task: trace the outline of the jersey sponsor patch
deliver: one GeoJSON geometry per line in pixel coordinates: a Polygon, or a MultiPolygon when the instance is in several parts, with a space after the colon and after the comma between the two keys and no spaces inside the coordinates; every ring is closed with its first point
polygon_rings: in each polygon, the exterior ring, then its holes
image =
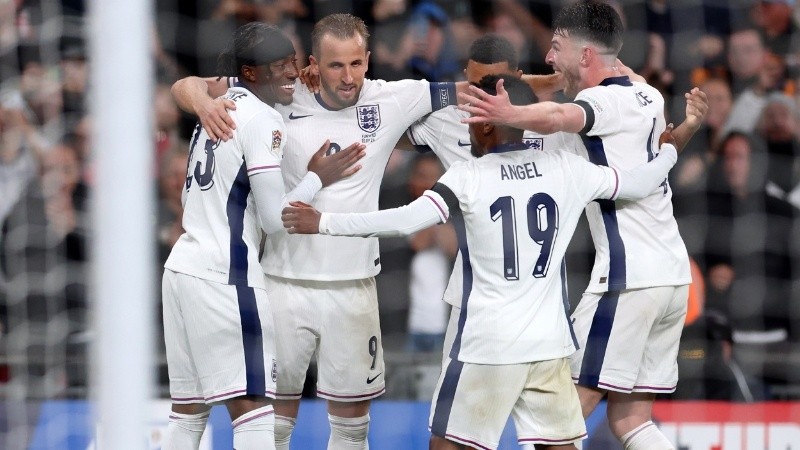
{"type": "Polygon", "coordinates": [[[272,135],[272,152],[278,154],[280,150],[281,141],[282,139],[282,135],[280,130],[273,130],[272,135]]]}
{"type": "Polygon", "coordinates": [[[381,124],[380,105],[365,105],[363,106],[357,106],[357,112],[358,124],[361,129],[366,132],[371,133],[377,130],[381,124]]]}

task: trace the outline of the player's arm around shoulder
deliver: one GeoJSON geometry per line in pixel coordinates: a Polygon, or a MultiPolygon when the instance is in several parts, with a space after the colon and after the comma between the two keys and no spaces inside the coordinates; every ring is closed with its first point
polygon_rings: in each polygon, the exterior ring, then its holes
{"type": "Polygon", "coordinates": [[[460,92],[458,108],[469,113],[470,117],[463,119],[462,123],[479,123],[486,122],[503,124],[517,128],[534,131],[543,134],[550,134],[560,131],[576,133],[582,131],[587,122],[588,117],[584,107],[579,103],[570,103],[562,104],[550,101],[526,105],[512,105],[507,92],[503,86],[502,78],[497,85],[497,95],[492,95],[475,86],[467,86],[468,93],[460,92]]]}
{"type": "Polygon", "coordinates": [[[172,95],[179,107],[186,112],[196,116],[212,140],[222,139],[226,140],[232,138],[235,125],[227,111],[237,108],[235,103],[229,99],[221,98],[227,91],[229,82],[228,78],[203,78],[192,76],[177,80],[171,87],[172,95]]]}

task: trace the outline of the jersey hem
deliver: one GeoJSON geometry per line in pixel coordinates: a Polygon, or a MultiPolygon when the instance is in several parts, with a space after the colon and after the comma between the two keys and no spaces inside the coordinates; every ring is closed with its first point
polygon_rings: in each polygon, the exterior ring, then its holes
{"type": "Polygon", "coordinates": [[[615,289],[610,286],[597,284],[598,283],[591,284],[583,291],[587,293],[599,294],[611,291],[633,290],[636,289],[651,288],[669,286],[681,286],[690,284],[692,280],[690,276],[674,280],[652,281],[645,281],[633,283],[626,283],[625,287],[621,289],[615,289]]]}
{"type": "Polygon", "coordinates": [[[265,274],[275,277],[298,280],[321,281],[340,281],[357,280],[374,277],[380,273],[380,265],[375,269],[377,270],[359,273],[351,273],[339,275],[325,276],[318,273],[314,274],[306,273],[301,273],[276,270],[276,268],[266,267],[262,267],[265,274]]]}
{"type": "Polygon", "coordinates": [[[205,273],[201,273],[190,270],[186,270],[172,267],[171,265],[165,265],[164,269],[177,273],[220,284],[234,286],[246,286],[257,289],[266,290],[266,283],[253,283],[249,280],[243,279],[236,279],[233,283],[229,282],[229,274],[215,274],[215,276],[209,276],[205,273]]]}

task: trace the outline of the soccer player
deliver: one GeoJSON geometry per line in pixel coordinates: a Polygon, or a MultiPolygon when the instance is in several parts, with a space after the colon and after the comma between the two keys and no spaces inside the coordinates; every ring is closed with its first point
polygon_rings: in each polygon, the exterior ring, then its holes
{"type": "MultiPolygon", "coordinates": [[[[496,448],[509,414],[514,414],[520,443],[532,443],[541,449],[570,448],[586,436],[577,393],[570,378],[568,357],[576,349],[567,314],[564,255],[583,208],[594,199],[642,198],[655,191],[678,157],[673,145],[663,144],[660,155],[629,172],[595,165],[566,151],[531,152],[523,141],[523,130],[499,125],[472,123],[470,129],[474,159],[454,164],[432,189],[407,206],[389,210],[358,214],[319,213],[311,207],[284,208],[283,220],[290,233],[317,233],[353,236],[404,236],[450,219],[455,226],[463,259],[463,291],[457,332],[434,395],[430,421],[432,449],[496,448]]],[[[513,76],[488,76],[481,80],[479,88],[493,93],[498,79],[503,79],[513,105],[535,103],[535,96],[527,85],[513,76]]],[[[664,133],[661,140],[670,140],[670,133],[664,133]]]]}
{"type": "MultiPolygon", "coordinates": [[[[377,239],[276,234],[267,237],[262,266],[267,275],[268,295],[283,299],[275,309],[278,358],[282,366],[277,380],[275,437],[277,449],[287,449],[298,411],[305,374],[312,358],[316,355],[318,371],[317,396],[327,399],[331,433],[328,449],[367,448],[370,400],[384,393],[384,366],[374,277],[380,269],[377,239]]],[[[327,210],[355,212],[377,211],[380,180],[394,145],[412,123],[427,114],[455,102],[456,89],[466,89],[467,83],[430,83],[424,79],[387,82],[365,79],[368,63],[367,41],[369,34],[362,20],[348,14],[333,14],[319,21],[313,30],[311,65],[322,86],[317,94],[295,82],[297,92],[291,105],[278,108],[287,123],[288,138],[282,166],[286,188],[293,188],[305,174],[308,160],[325,136],[331,136],[331,153],[338,151],[341,142],[359,141],[367,145],[367,154],[362,163],[363,169],[346,180],[321,190],[314,200],[314,205],[327,210]]],[[[231,102],[214,101],[207,93],[217,94],[226,81],[191,77],[174,84],[173,93],[181,108],[200,115],[201,123],[217,129],[218,137],[229,136],[227,119],[219,112],[231,102]]]]}
{"type": "MultiPolygon", "coordinates": [[[[584,416],[588,416],[604,395],[608,393],[608,418],[612,431],[627,450],[646,449],[650,450],[673,449],[672,445],[650,420],[655,394],[673,392],[677,381],[677,351],[685,313],[690,278],[689,259],[672,213],[670,187],[665,179],[660,190],[636,202],[597,201],[586,208],[597,255],[590,283],[573,315],[580,349],[571,357],[572,377],[578,385],[584,416]]],[[[459,106],[473,115],[464,122],[493,122],[546,133],[561,131],[574,132],[569,148],[598,165],[629,169],[654,157],[654,138],[665,126],[663,97],[656,89],[620,75],[615,67],[616,56],[621,48],[623,25],[614,8],[602,3],[582,2],[565,7],[556,17],[551,49],[546,59],[565,79],[565,93],[575,98],[573,102],[562,104],[547,102],[525,106],[511,105],[501,85],[495,97],[476,89],[459,99],[470,104],[459,106]]],[[[687,95],[687,133],[676,133],[677,148],[682,148],[699,126],[704,114],[704,94],[695,89],[687,95]]]]}
{"type": "Polygon", "coordinates": [[[212,404],[225,403],[233,424],[233,447],[240,450],[274,448],[272,398],[275,394],[275,379],[281,363],[276,361],[273,320],[257,255],[263,230],[271,234],[284,234],[280,214],[283,203],[290,200],[310,201],[319,189],[360,169],[354,163],[363,156],[364,145],[356,143],[333,157],[323,157],[328,145],[319,149],[308,165],[309,171],[293,191],[285,196],[280,164],[287,132],[281,117],[272,107],[277,103],[290,104],[293,94],[293,84],[298,75],[292,42],[277,28],[252,22],[235,30],[232,43],[219,57],[219,75],[239,77],[237,85],[227,90],[225,97],[238,105],[232,116],[238,130],[228,142],[212,141],[199,125],[192,136],[186,181],[182,199],[184,205],[183,226],[186,231],[177,241],[165,265],[162,287],[165,337],[172,404],[172,411],[163,446],[167,450],[197,448],[212,404]]]}

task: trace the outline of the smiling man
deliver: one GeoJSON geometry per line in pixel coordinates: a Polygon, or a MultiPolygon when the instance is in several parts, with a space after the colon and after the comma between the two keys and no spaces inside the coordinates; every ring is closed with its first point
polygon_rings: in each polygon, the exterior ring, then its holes
{"type": "Polygon", "coordinates": [[[281,231],[280,211],[284,203],[293,200],[310,201],[319,189],[359,169],[351,166],[363,151],[363,146],[357,145],[329,159],[322,156],[327,147],[319,149],[308,164],[308,172],[294,190],[285,196],[280,164],[286,133],[282,118],[272,107],[276,104],[287,104],[292,101],[293,89],[287,89],[298,76],[293,45],[277,28],[259,23],[251,23],[238,28],[228,49],[220,56],[219,74],[225,76],[238,76],[238,82],[225,93],[225,98],[238,106],[231,119],[238,125],[233,138],[225,142],[210,139],[207,131],[198,124],[191,142],[186,180],[182,196],[184,233],[175,244],[166,263],[162,284],[164,329],[172,408],[163,446],[165,450],[197,449],[212,405],[224,402],[232,419],[234,449],[249,450],[273,448],[273,405],[277,366],[273,318],[257,256],[262,232],[273,233],[281,231]]]}
{"type": "MultiPolygon", "coordinates": [[[[318,376],[317,394],[327,400],[331,433],[328,449],[367,448],[370,401],[385,391],[383,355],[375,278],[381,269],[377,240],[346,237],[288,235],[283,233],[268,234],[261,264],[266,275],[268,296],[280,299],[275,308],[279,370],[277,380],[275,440],[277,449],[287,449],[298,411],[306,373],[312,358],[317,357],[318,376]]],[[[316,94],[298,82],[293,102],[289,106],[276,106],[286,122],[288,136],[282,166],[286,188],[293,188],[306,175],[309,158],[326,139],[330,141],[328,154],[336,154],[345,143],[356,142],[367,146],[367,156],[361,161],[362,169],[347,181],[321,189],[311,204],[323,210],[347,212],[377,211],[380,182],[389,157],[397,141],[413,122],[427,114],[455,102],[456,90],[454,83],[430,83],[424,80],[382,81],[365,79],[369,57],[367,28],[361,19],[348,14],[333,14],[319,21],[313,30],[311,65],[320,78],[321,89],[316,94]]],[[[228,123],[218,115],[220,107],[236,107],[229,102],[213,100],[208,94],[221,95],[230,80],[189,78],[177,82],[172,91],[181,107],[199,115],[201,122],[212,130],[217,123],[217,136],[230,136],[225,128],[228,123]]]]}
{"type": "MultiPolygon", "coordinates": [[[[687,306],[688,286],[691,280],[688,255],[672,213],[671,190],[665,179],[660,187],[638,201],[618,202],[603,199],[587,206],[586,211],[596,250],[596,256],[590,282],[572,316],[579,345],[571,360],[572,377],[576,384],[585,418],[604,396],[608,396],[608,417],[611,430],[627,450],[665,450],[675,448],[650,420],[655,394],[674,392],[677,380],[677,352],[687,306]]],[[[496,96],[475,89],[461,99],[470,104],[458,106],[473,115],[464,122],[472,123],[491,122],[547,133],[566,131],[569,138],[566,146],[596,164],[626,170],[653,159],[656,152],[654,136],[665,130],[664,99],[658,90],[620,74],[616,58],[622,46],[623,23],[614,8],[601,2],[580,2],[562,8],[554,22],[554,32],[546,62],[564,77],[566,95],[575,98],[573,102],[558,104],[550,102],[521,106],[512,105],[500,84],[496,96]]],[[[674,130],[680,150],[700,125],[705,112],[704,95],[695,88],[687,96],[687,126],[674,130]]]]}

